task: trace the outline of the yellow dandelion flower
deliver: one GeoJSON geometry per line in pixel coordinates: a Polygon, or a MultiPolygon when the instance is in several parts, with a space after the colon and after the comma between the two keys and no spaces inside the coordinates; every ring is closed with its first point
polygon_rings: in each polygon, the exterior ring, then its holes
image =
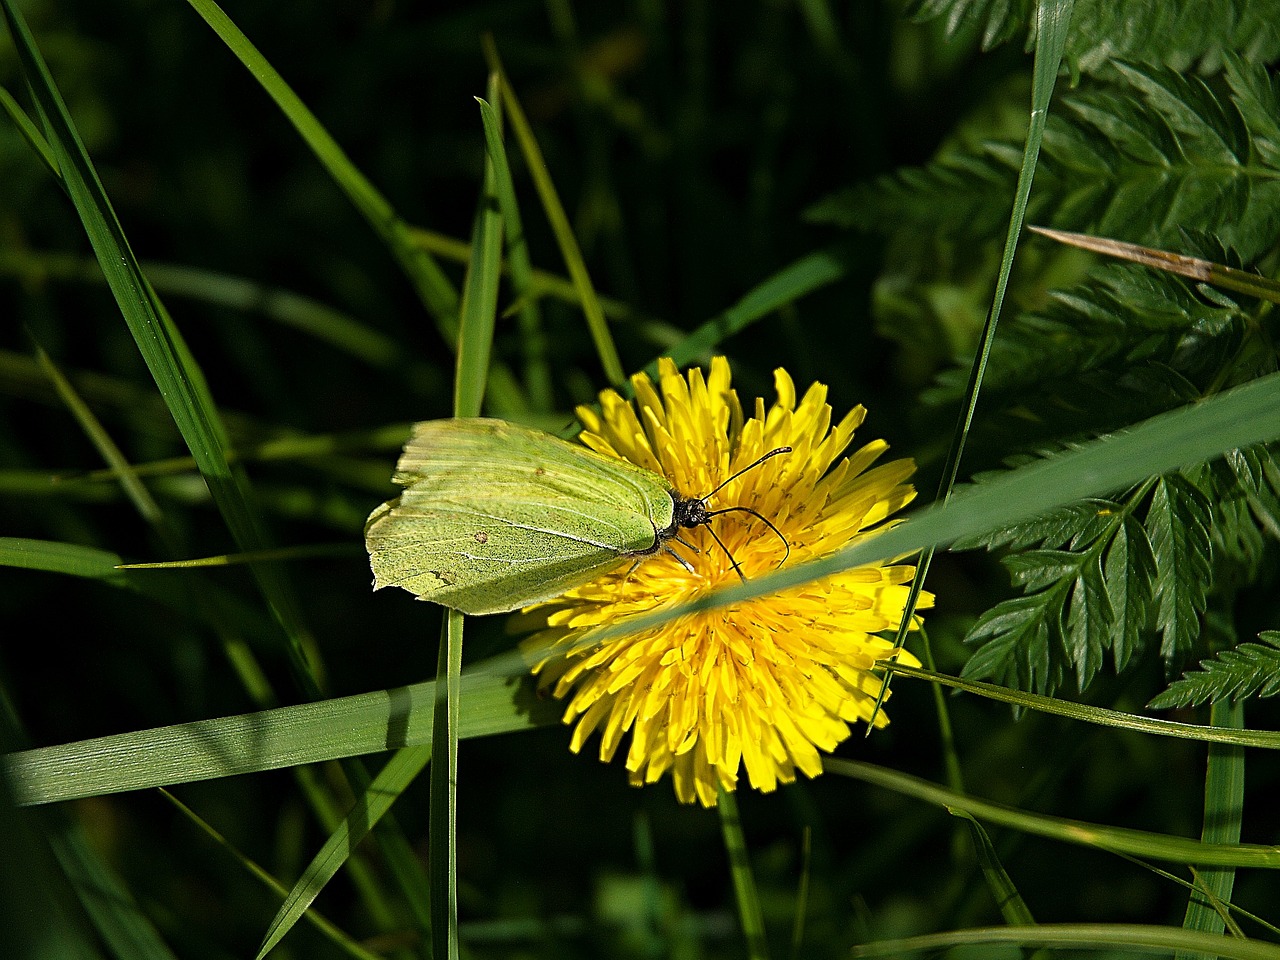
{"type": "MultiPolygon", "coordinates": [[[[824,385],[814,384],[800,399],[786,371],[775,371],[776,402],[767,409],[761,399],[748,419],[730,382],[729,364],[718,356],[706,379],[697,368],[682,377],[671,360],[661,361],[658,387],[643,373],[633,378],[634,402],[611,390],[600,393],[601,413],[579,407],[585,445],[666,476],[677,496],[700,497],[772,449],[789,445],[793,452],[771,458],[726,485],[709,502],[709,508],[747,507],[772,521],[786,543],[747,511],[728,512],[711,520],[723,550],[704,526],[680,531],[679,558],[663,551],[525,611],[538,631],[525,641],[541,686],[567,702],[564,721],[575,726],[570,748],[577,752],[598,729],[601,760],[610,761],[629,732],[626,766],[633,784],[654,783],[670,770],[678,799],[713,807],[719,787],[733,791],[744,766],[750,785],[765,792],[795,779],[797,769],[812,778],[821,772],[820,751],[831,751],[850,734],[850,722],[870,720],[885,678],[876,664],[895,656],[892,641],[875,634],[898,629],[914,567],[898,564],[865,566],[731,607],[686,615],[659,627],[583,649],[573,649],[585,630],[684,603],[739,580],[729,553],[749,580],[780,566],[824,557],[886,527],[886,519],[914,498],[909,459],[873,467],[888,445],[876,440],[840,460],[866,414],[859,405],[833,427],[824,385]]],[[[876,727],[888,722],[883,709],[874,715],[876,727]]]]}

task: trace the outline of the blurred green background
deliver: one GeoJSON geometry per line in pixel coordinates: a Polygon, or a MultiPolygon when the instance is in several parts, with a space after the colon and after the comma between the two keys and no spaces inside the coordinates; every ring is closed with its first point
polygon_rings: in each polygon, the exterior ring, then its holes
{"type": "MultiPolygon", "coordinates": [[[[1014,42],[983,53],[974,32],[909,22],[897,3],[747,2],[238,3],[226,10],[405,220],[444,238],[468,238],[483,166],[484,34],[490,33],[533,125],[598,290],[627,307],[612,329],[630,371],[797,259],[830,246],[845,276],[724,342],[743,401],[771,397],[773,367],[786,366],[799,385],[828,382],[836,415],[861,402],[871,411],[858,439],[888,438],[895,454],[918,457],[925,496],[934,490],[957,408],[919,403],[919,393],[974,343],[993,272],[940,314],[949,327],[909,328],[879,287],[886,239],[807,220],[803,211],[848,186],[928,159],[960,123],[1021,135],[1031,61],[1014,42]]],[[[399,267],[261,88],[185,3],[21,3],[133,246],[206,374],[238,445],[309,435],[350,436],[349,451],[249,466],[278,544],[348,544],[348,553],[288,565],[325,666],[326,693],[338,696],[412,683],[434,675],[440,610],[394,591],[373,596],[358,533],[369,510],[386,497],[398,441],[370,442],[373,429],[450,413],[454,357],[399,267]],[[281,320],[285,296],[305,319],[337,311],[367,330],[351,350],[281,320]]],[[[667,783],[633,791],[622,767],[568,754],[568,730],[556,727],[461,745],[458,838],[462,935],[479,956],[742,956],[718,818],[677,804],[667,783]]],[[[0,418],[0,533],[104,547],[135,561],[173,559],[112,484],[84,481],[101,460],[31,359],[33,337],[69,376],[133,463],[186,453],[92,260],[75,211],[10,122],[0,124],[0,418]]],[[[123,590],[36,572],[6,569],[0,581],[0,680],[30,744],[45,745],[254,709],[217,643],[197,624],[123,590]]],[[[804,957],[840,956],[857,941],[998,921],[998,911],[944,814],[876,788],[830,776],[767,796],[741,791],[742,814],[778,955],[784,955],[807,839],[812,843],[804,957]]],[[[1063,816],[1191,836],[1200,833],[1204,747],[1076,726],[969,698],[950,701],[970,789],[983,796],[1063,816]]],[[[278,903],[156,792],[80,801],[47,815],[75,819],[180,957],[251,956],[278,903]]],[[[1146,871],[1104,855],[1009,833],[999,845],[1038,921],[1180,922],[1186,894],[1146,871]]],[[[174,792],[257,862],[290,883],[324,839],[285,771],[182,786],[174,792]]],[[[554,394],[517,412],[553,430],[607,384],[575,304],[542,300],[554,394]]],[[[1008,591],[1006,575],[983,555],[940,560],[930,580],[939,608],[928,617],[940,670],[957,673],[967,654],[958,643],[975,616],[1008,591]]],[[[942,759],[931,693],[923,683],[898,682],[889,731],[851,739],[839,753],[940,780],[942,759]]],[[[185,472],[153,482],[185,558],[236,551],[199,478],[185,472]]],[[[1091,690],[1096,702],[1136,710],[1162,686],[1162,665],[1150,661],[1091,690]]],[[[521,164],[515,167],[534,266],[565,273],[521,164]]],[[[363,913],[341,873],[317,906],[355,936],[389,936],[363,913]]],[[[407,836],[425,853],[426,779],[395,806],[407,836]]],[[[498,620],[468,626],[469,661],[512,646],[498,620]]],[[[255,648],[284,703],[298,700],[282,655],[260,641],[255,648]]],[[[1263,911],[1278,891],[1273,877],[1244,875],[1235,899],[1263,911]]],[[[514,322],[500,319],[494,357],[519,368],[525,346],[514,322]]],[[[28,105],[10,43],[0,39],[0,84],[28,105]]],[[[337,956],[303,925],[278,955],[337,956]]],[[[248,574],[236,567],[211,573],[215,583],[257,604],[248,574]]],[[[1263,802],[1253,839],[1276,841],[1275,804],[1263,802]]],[[[1274,796],[1275,767],[1249,779],[1250,795],[1274,796]]],[[[1274,604],[1257,601],[1248,622],[1274,626],[1274,604]]],[[[934,247],[915,257],[976,256],[934,247]]],[[[456,283],[462,264],[442,259],[456,283]]]]}

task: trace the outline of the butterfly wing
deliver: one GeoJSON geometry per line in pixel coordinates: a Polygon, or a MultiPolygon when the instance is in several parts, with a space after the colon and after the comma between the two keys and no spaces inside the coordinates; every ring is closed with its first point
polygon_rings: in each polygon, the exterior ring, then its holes
{"type": "Polygon", "coordinates": [[[400,497],[377,508],[365,524],[366,543],[377,588],[393,585],[470,614],[503,612],[551,598],[585,582],[630,555],[641,555],[657,548],[657,532],[671,526],[674,502],[662,477],[628,463],[604,457],[580,445],[500,420],[475,418],[430,421],[417,424],[399,462],[394,480],[407,487],[400,497]]]}

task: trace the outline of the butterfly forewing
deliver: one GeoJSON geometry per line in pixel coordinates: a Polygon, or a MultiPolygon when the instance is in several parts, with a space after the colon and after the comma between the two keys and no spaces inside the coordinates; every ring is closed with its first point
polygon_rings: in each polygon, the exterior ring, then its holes
{"type": "Polygon", "coordinates": [[[553,597],[586,582],[626,557],[653,551],[658,533],[671,527],[674,503],[664,480],[656,474],[541,433],[498,420],[456,419],[419,423],[400,460],[394,480],[407,487],[401,497],[377,508],[366,523],[366,540],[377,587],[397,585],[430,600],[474,614],[502,612],[553,597]]]}

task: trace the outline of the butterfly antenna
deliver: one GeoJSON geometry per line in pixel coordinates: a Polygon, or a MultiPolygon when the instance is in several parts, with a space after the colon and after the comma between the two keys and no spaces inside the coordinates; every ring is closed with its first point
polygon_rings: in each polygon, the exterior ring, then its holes
{"type": "Polygon", "coordinates": [[[736,559],[711,526],[707,525],[706,528],[716,542],[725,553],[731,561],[731,565],[743,584],[747,581],[736,559]]]}
{"type": "MultiPolygon", "coordinates": [[[[747,512],[762,522],[783,542],[785,551],[783,560],[778,563],[779,568],[789,558],[790,546],[786,538],[776,526],[767,518],[752,508],[739,506],[709,512],[706,516],[711,517],[731,512],[747,512]]],[[[721,543],[722,549],[733,559],[726,547],[721,543]]],[[[708,524],[707,529],[715,536],[713,529],[708,524]]],[[[736,561],[733,566],[737,569],[736,561]]],[[[719,544],[719,538],[715,537],[719,544]]]]}
{"type": "Polygon", "coordinates": [[[728,484],[743,474],[778,455],[792,452],[793,448],[789,446],[783,446],[770,451],[746,467],[740,470],[724,481],[709,493],[697,499],[703,501],[708,500],[728,484]]]}

